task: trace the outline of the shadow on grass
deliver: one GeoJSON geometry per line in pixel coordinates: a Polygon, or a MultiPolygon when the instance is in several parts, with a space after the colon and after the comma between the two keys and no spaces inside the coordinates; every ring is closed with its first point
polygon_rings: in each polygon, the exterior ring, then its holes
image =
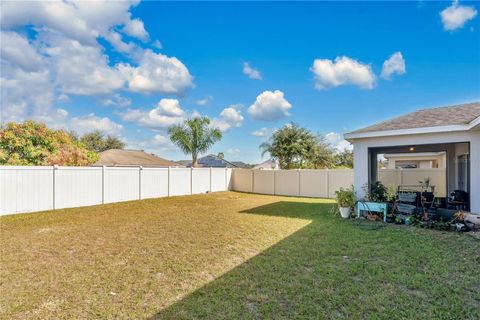
{"type": "Polygon", "coordinates": [[[330,212],[332,204],[283,201],[242,211],[243,213],[306,219],[311,220],[310,224],[287,237],[266,250],[159,312],[150,319],[280,319],[383,318],[387,319],[414,318],[470,318],[480,314],[477,307],[480,299],[474,291],[480,284],[474,275],[475,262],[458,262],[461,258],[444,249],[437,249],[433,242],[442,240],[396,228],[366,229],[358,227],[355,222],[334,217],[330,212]],[[447,296],[445,293],[445,285],[454,286],[447,296]],[[463,282],[459,282],[456,276],[462,276],[463,282]],[[464,270],[473,270],[469,274],[464,270]]]}

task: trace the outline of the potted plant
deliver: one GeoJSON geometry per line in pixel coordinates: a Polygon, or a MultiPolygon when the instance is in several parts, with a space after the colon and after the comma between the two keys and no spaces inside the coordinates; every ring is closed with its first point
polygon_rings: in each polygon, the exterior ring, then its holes
{"type": "Polygon", "coordinates": [[[338,204],[340,213],[343,219],[344,218],[349,218],[350,214],[353,209],[355,205],[356,197],[355,192],[353,186],[351,187],[346,189],[342,188],[339,190],[335,192],[336,196],[336,200],[338,204]]]}

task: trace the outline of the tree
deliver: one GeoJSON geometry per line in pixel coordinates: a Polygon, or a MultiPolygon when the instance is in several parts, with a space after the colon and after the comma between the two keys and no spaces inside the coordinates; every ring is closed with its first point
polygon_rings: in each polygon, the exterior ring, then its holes
{"type": "Polygon", "coordinates": [[[54,130],[47,128],[45,124],[32,121],[26,121],[22,123],[9,123],[4,127],[0,129],[0,164],[5,165],[54,165],[79,166],[92,164],[98,160],[98,154],[89,150],[79,141],[75,140],[72,135],[63,130],[54,130]]]}
{"type": "Polygon", "coordinates": [[[90,133],[84,134],[79,140],[90,150],[97,152],[101,152],[106,150],[115,149],[124,149],[125,145],[121,140],[113,136],[109,135],[105,137],[103,133],[97,130],[90,133]]]}
{"type": "Polygon", "coordinates": [[[349,168],[353,168],[353,151],[351,150],[345,149],[344,151],[340,152],[335,155],[335,165],[338,167],[349,168]]]}
{"type": "Polygon", "coordinates": [[[196,117],[196,118],[185,120],[182,124],[174,125],[168,128],[168,131],[171,141],[175,144],[186,154],[190,154],[192,157],[192,166],[194,167],[198,165],[197,160],[199,154],[207,152],[211,146],[222,138],[221,132],[216,128],[212,128],[210,125],[210,120],[206,117],[196,117]]]}
{"type": "Polygon", "coordinates": [[[327,142],[323,136],[317,136],[317,142],[310,166],[311,168],[318,169],[333,168],[335,165],[335,156],[334,151],[331,145],[327,142]]]}
{"type": "Polygon", "coordinates": [[[281,169],[289,169],[309,167],[315,167],[315,157],[320,154],[319,144],[320,140],[318,136],[315,135],[308,130],[299,126],[293,122],[280,129],[275,131],[269,139],[269,142],[265,142],[260,145],[262,152],[262,156],[268,152],[272,158],[277,160],[281,169]]]}

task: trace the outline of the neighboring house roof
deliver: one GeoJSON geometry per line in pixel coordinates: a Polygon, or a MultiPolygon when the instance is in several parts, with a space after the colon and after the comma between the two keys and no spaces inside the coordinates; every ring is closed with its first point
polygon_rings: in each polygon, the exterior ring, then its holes
{"type": "Polygon", "coordinates": [[[176,167],[181,167],[182,165],[178,163],[161,158],[152,154],[147,153],[142,150],[130,150],[113,149],[107,150],[100,153],[100,160],[93,165],[125,166],[142,166],[169,167],[167,166],[176,167]]]}
{"type": "MultiPolygon", "coordinates": [[[[224,159],[222,159],[215,155],[211,154],[200,158],[197,160],[199,168],[200,167],[207,167],[234,168],[238,167],[235,164],[224,159]]],[[[180,163],[185,166],[190,167],[191,167],[193,161],[189,160],[181,160],[177,162],[180,163]]]]}
{"type": "Polygon", "coordinates": [[[245,163],[241,161],[232,161],[230,162],[238,168],[246,168],[244,169],[252,168],[252,165],[245,163]]]}
{"type": "Polygon", "coordinates": [[[401,116],[372,125],[367,127],[356,130],[345,135],[347,139],[372,136],[367,133],[379,132],[379,136],[383,132],[389,131],[393,132],[397,130],[402,130],[406,133],[425,133],[417,130],[421,128],[432,128],[431,132],[437,132],[443,128],[448,128],[452,130],[468,130],[479,125],[480,121],[480,102],[450,106],[435,108],[423,109],[401,116]]]}
{"type": "Polygon", "coordinates": [[[265,161],[253,167],[253,170],[265,170],[279,169],[278,163],[270,159],[270,160],[265,161]]]}

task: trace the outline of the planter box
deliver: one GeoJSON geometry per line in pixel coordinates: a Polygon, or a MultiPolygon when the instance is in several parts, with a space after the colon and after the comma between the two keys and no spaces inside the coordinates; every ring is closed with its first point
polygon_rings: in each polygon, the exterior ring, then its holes
{"type": "Polygon", "coordinates": [[[360,218],[362,210],[363,211],[378,212],[383,212],[383,221],[386,222],[388,208],[388,204],[386,203],[366,202],[360,202],[360,200],[357,204],[357,209],[358,215],[360,218]]]}

